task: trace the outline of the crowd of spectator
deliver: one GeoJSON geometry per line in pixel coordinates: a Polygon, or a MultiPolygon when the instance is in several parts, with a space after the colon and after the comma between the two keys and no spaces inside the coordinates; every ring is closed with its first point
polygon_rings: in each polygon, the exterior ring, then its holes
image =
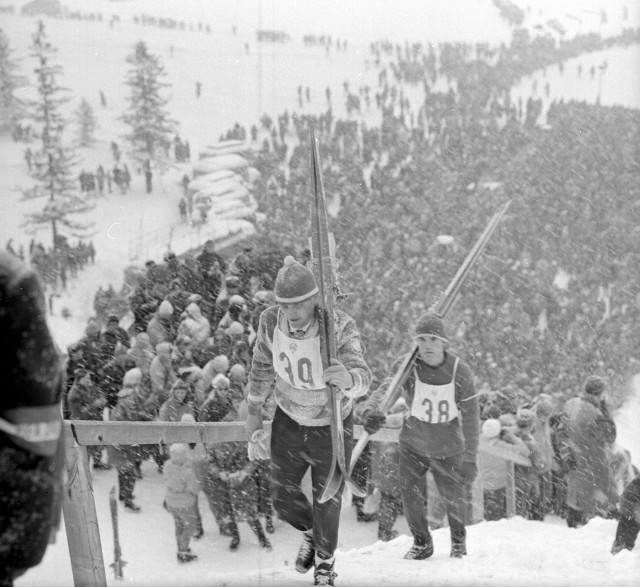
{"type": "MultiPolygon", "coordinates": [[[[374,103],[383,120],[378,128],[355,119],[335,120],[330,108],[322,115],[284,114],[262,126],[269,135],[250,163],[261,171],[256,194],[265,219],[250,247],[225,260],[210,241],[199,254],[167,255],[163,263],[148,262],[127,299],[133,318],[128,332],[119,329],[120,314],[89,323],[86,336],[69,350],[67,415],[100,419],[108,407],[122,418],[180,420],[185,414],[203,422],[239,418],[258,315],[274,298],[271,290],[275,273],[286,253],[306,262],[311,183],[309,127],[313,126],[320,141],[325,191],[330,201],[342,286],[351,315],[357,320],[377,382],[387,376],[395,359],[410,348],[413,322],[436,301],[496,209],[510,199],[511,209],[466,283],[449,319],[455,351],[472,365],[481,395],[486,442],[496,438],[517,448],[533,465],[517,472],[518,514],[540,520],[548,512],[565,515],[554,435],[565,401],[580,391],[586,374],[599,373],[612,384],[612,406],[620,405],[629,376],[637,371],[640,340],[634,326],[640,310],[638,241],[639,233],[637,146],[640,142],[640,114],[628,108],[552,101],[544,128],[526,111],[537,107],[533,101],[517,106],[510,101],[510,86],[524,75],[582,53],[639,40],[638,31],[628,31],[614,40],[588,34],[556,45],[518,32],[510,46],[442,45],[427,50],[381,43],[371,48],[381,70],[374,103]],[[413,112],[402,91],[405,83],[424,86],[424,102],[413,112]],[[117,409],[125,399],[137,410],[117,409]],[[88,412],[77,411],[86,404],[98,408],[88,412]]],[[[127,455],[119,466],[121,499],[135,512],[132,491],[140,460],[151,454],[161,470],[166,456],[164,447],[127,455]]],[[[269,526],[270,506],[257,489],[267,484],[264,471],[237,461],[232,472],[244,471],[252,502],[269,526]]],[[[203,488],[222,531],[238,542],[237,532],[225,525],[230,496],[221,511],[217,478],[204,476],[203,488]]],[[[502,516],[501,495],[488,495],[487,516],[502,516]]],[[[398,508],[387,488],[384,536],[391,536],[388,508],[398,508]]],[[[622,468],[630,469],[628,453],[611,446],[622,468]]],[[[218,471],[223,456],[210,447],[208,463],[218,471]]]]}
{"type": "Polygon", "coordinates": [[[80,240],[73,246],[65,237],[59,237],[56,247],[47,248],[41,243],[31,239],[27,252],[22,244],[15,249],[12,238],[7,241],[6,250],[10,253],[31,264],[37,271],[42,280],[44,286],[53,290],[66,289],[69,279],[75,279],[84,267],[95,262],[96,251],[92,241],[87,242],[80,240]]]}

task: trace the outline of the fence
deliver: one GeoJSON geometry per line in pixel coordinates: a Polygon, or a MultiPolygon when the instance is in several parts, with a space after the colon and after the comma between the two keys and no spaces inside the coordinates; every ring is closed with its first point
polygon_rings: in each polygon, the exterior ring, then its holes
{"type": "MultiPolygon", "coordinates": [[[[186,443],[212,443],[245,440],[244,424],[240,422],[218,423],[119,422],[83,421],[65,421],[66,464],[68,479],[63,504],[63,512],[75,587],[106,587],[107,583],[98,522],[92,488],[87,446],[130,445],[186,443]]],[[[510,473],[510,484],[507,490],[507,516],[513,516],[515,512],[514,464],[532,466],[529,460],[516,454],[480,443],[478,459],[482,459],[482,454],[490,454],[504,459],[510,473]]],[[[473,522],[483,519],[483,491],[481,475],[478,476],[472,487],[473,503],[473,522]]],[[[397,441],[399,429],[383,429],[372,437],[372,441],[397,441]]],[[[354,426],[354,433],[357,438],[363,433],[363,426],[354,426]]],[[[264,429],[269,430],[271,422],[267,422],[264,429]]]]}

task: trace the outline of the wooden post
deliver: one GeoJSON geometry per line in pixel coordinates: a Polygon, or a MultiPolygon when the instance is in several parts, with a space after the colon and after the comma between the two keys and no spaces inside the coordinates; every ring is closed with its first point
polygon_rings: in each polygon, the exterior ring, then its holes
{"type": "Polygon", "coordinates": [[[506,513],[508,519],[516,515],[515,484],[515,467],[513,461],[507,460],[505,464],[507,468],[507,474],[506,503],[506,513]]]}
{"type": "Polygon", "coordinates": [[[472,518],[471,523],[476,524],[484,519],[484,502],[483,481],[481,472],[482,470],[482,454],[478,452],[477,457],[476,455],[478,470],[478,474],[472,485],[472,518]]]}
{"type": "Polygon", "coordinates": [[[63,502],[63,512],[75,587],[106,587],[106,577],[98,524],[90,473],[88,456],[86,447],[73,442],[73,444],[67,443],[65,456],[68,477],[63,502]]]}

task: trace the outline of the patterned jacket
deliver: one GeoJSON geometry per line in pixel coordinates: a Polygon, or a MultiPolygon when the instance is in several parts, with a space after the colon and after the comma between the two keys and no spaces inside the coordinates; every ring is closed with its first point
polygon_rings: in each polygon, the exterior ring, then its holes
{"type": "MultiPolygon", "coordinates": [[[[286,318],[280,313],[278,306],[272,306],[263,312],[260,318],[251,369],[248,398],[249,403],[262,407],[273,388],[274,398],[278,406],[300,425],[311,426],[324,426],[330,424],[330,415],[326,388],[305,389],[296,387],[276,373],[274,362],[280,359],[273,354],[274,339],[277,328],[288,336],[288,327],[286,318]]],[[[371,381],[371,372],[364,358],[364,351],[359,332],[354,320],[341,310],[335,309],[335,323],[337,358],[351,372],[355,383],[353,387],[343,392],[342,405],[343,418],[348,416],[352,409],[353,399],[366,395],[371,381]]],[[[319,330],[316,317],[303,338],[310,339],[317,337],[319,330]]]]}

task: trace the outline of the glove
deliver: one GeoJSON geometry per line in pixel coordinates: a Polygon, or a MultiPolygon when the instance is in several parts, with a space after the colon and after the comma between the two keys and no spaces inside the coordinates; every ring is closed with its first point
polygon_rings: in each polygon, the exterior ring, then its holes
{"type": "Polygon", "coordinates": [[[229,485],[232,487],[239,487],[244,481],[247,477],[247,473],[242,470],[236,472],[229,475],[229,485]]]}
{"type": "Polygon", "coordinates": [[[461,468],[460,472],[462,479],[465,484],[471,484],[475,479],[477,475],[478,471],[477,466],[475,462],[464,461],[461,468]]]}
{"type": "Polygon", "coordinates": [[[270,458],[270,436],[262,429],[258,429],[253,432],[248,443],[248,456],[250,461],[261,460],[266,460],[270,458]]]}
{"type": "Polygon", "coordinates": [[[386,421],[386,416],[381,412],[376,410],[368,413],[364,424],[364,428],[367,433],[372,435],[379,431],[380,429],[386,421]]]}

